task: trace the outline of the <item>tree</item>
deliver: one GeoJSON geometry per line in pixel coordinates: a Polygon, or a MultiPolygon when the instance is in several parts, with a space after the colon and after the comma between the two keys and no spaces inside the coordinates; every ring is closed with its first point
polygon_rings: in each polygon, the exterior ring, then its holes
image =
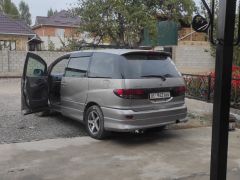
{"type": "Polygon", "coordinates": [[[193,12],[197,11],[197,8],[194,1],[192,0],[157,0],[145,1],[143,0],[143,3],[150,8],[150,10],[154,13],[164,17],[169,20],[173,20],[177,22],[179,22],[179,20],[183,21],[186,23],[190,23],[192,20],[192,16],[193,12]]]}
{"type": "Polygon", "coordinates": [[[56,10],[54,12],[52,8],[50,8],[47,13],[48,18],[49,17],[55,15],[57,13],[59,12],[56,10]]]}
{"type": "Polygon", "coordinates": [[[0,0],[0,11],[1,11],[15,19],[19,18],[19,12],[15,4],[10,0],[0,0]]]}
{"type": "Polygon", "coordinates": [[[48,18],[49,17],[53,15],[54,13],[52,8],[50,8],[47,13],[48,18]]]}
{"type": "Polygon", "coordinates": [[[31,15],[30,13],[28,4],[27,4],[23,1],[21,1],[19,5],[20,17],[21,19],[25,20],[28,25],[31,25],[32,21],[31,20],[31,15]]]}
{"type": "MultiPolygon", "coordinates": [[[[240,45],[236,45],[238,46],[234,46],[233,61],[234,64],[238,66],[240,66],[240,45]]],[[[238,27],[239,15],[238,13],[237,15],[236,16],[235,32],[235,39],[239,38],[238,37],[238,30],[240,27],[238,27]]],[[[238,12],[239,13],[240,13],[240,12],[238,12]]]]}
{"type": "Polygon", "coordinates": [[[131,0],[79,0],[78,7],[72,10],[73,14],[81,17],[81,21],[80,32],[88,32],[94,37],[98,37],[100,42],[104,39],[110,39],[114,44],[119,45],[138,46],[142,40],[142,36],[144,28],[148,29],[150,33],[150,36],[154,38],[157,34],[157,30],[156,26],[157,20],[156,16],[160,15],[172,20],[177,20],[180,18],[189,17],[193,13],[195,6],[194,2],[191,0],[170,0],[166,1],[152,0],[153,1],[137,0],[139,1],[131,0]]]}
{"type": "MultiPolygon", "coordinates": [[[[217,18],[216,16],[219,10],[219,0],[215,0],[215,4],[214,7],[215,5],[214,15],[213,34],[215,40],[216,38],[217,34],[216,30],[217,31],[216,27],[217,25],[217,18]]],[[[233,64],[239,66],[240,66],[240,46],[238,45],[239,46],[234,46],[233,60],[233,64]]],[[[199,9],[199,12],[204,15],[208,20],[209,18],[205,8],[201,2],[199,9]]],[[[238,23],[237,24],[239,17],[239,16],[237,13],[236,17],[235,30],[235,39],[237,38],[238,23]]],[[[211,54],[214,58],[216,55],[216,46],[211,44],[211,54]]],[[[238,12],[239,14],[240,12],[238,12]]]]}
{"type": "MultiPolygon", "coordinates": [[[[87,32],[91,34],[94,38],[98,38],[100,43],[104,39],[111,39],[112,43],[119,45],[129,45],[133,46],[137,45],[140,41],[142,32],[145,27],[153,27],[156,22],[152,15],[148,11],[146,6],[136,1],[122,0],[114,1],[116,0],[84,0],[79,3],[79,8],[75,8],[73,12],[81,17],[81,21],[80,32],[87,32]]],[[[157,31],[154,28],[149,29],[153,30],[157,31]]]]}
{"type": "Polygon", "coordinates": [[[53,41],[49,40],[48,43],[48,51],[55,51],[55,43],[54,45],[53,41]]]}

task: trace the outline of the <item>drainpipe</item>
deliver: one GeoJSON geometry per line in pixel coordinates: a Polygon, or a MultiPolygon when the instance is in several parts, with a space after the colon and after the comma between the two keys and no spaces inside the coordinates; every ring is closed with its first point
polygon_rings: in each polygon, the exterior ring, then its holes
{"type": "Polygon", "coordinates": [[[10,61],[9,63],[10,59],[10,56],[9,58],[10,54],[10,50],[8,48],[7,52],[7,56],[8,66],[8,72],[10,72],[10,61]]]}

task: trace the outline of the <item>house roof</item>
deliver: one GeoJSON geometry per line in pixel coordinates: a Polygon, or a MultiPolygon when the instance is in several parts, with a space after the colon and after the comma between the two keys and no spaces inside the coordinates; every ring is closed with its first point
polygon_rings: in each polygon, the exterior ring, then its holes
{"type": "Polygon", "coordinates": [[[67,11],[63,10],[57,13],[52,16],[48,17],[38,16],[36,18],[35,26],[34,24],[33,29],[35,29],[41,26],[49,26],[66,27],[78,27],[80,23],[80,18],[78,17],[72,17],[70,13],[67,11]]]}
{"type": "Polygon", "coordinates": [[[32,31],[32,30],[30,26],[27,25],[25,21],[21,20],[13,19],[9,17],[1,12],[0,13],[0,34],[8,34],[21,35],[32,36],[36,34],[32,31]]]}

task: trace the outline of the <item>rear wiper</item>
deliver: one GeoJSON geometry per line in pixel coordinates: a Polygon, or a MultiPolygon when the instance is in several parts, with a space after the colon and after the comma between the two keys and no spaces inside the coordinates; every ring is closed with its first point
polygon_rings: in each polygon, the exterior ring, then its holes
{"type": "Polygon", "coordinates": [[[166,77],[165,77],[161,75],[144,75],[146,76],[142,76],[140,77],[147,78],[152,78],[150,77],[155,78],[160,78],[164,81],[166,81],[166,77]]]}
{"type": "Polygon", "coordinates": [[[100,76],[88,76],[88,78],[97,78],[108,79],[112,79],[112,77],[108,77],[100,76]]]}
{"type": "Polygon", "coordinates": [[[168,77],[175,77],[173,75],[169,74],[164,74],[163,76],[167,78],[168,77]]]}

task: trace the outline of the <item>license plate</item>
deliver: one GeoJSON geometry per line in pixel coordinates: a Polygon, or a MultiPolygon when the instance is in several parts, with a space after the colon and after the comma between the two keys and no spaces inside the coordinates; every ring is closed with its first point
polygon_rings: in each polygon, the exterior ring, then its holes
{"type": "Polygon", "coordinates": [[[151,100],[160,99],[166,99],[171,97],[170,94],[170,92],[160,92],[158,93],[150,93],[150,98],[151,100]]]}

